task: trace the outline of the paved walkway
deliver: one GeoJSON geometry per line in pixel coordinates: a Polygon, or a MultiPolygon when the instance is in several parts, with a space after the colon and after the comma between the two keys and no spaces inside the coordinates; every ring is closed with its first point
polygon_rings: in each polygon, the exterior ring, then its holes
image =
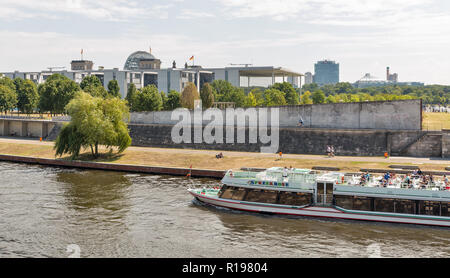
{"type": "MultiPolygon", "coordinates": [[[[340,161],[371,162],[385,162],[394,164],[411,163],[419,165],[422,164],[446,164],[447,161],[450,167],[450,159],[434,158],[397,157],[390,157],[386,159],[383,157],[366,157],[344,156],[335,156],[334,158],[330,158],[324,155],[311,155],[289,154],[283,154],[283,158],[303,159],[310,160],[333,160],[340,161]]],[[[254,157],[271,157],[278,158],[278,154],[257,153],[251,152],[238,152],[232,151],[210,150],[179,149],[167,148],[137,147],[128,147],[129,150],[145,152],[156,152],[179,153],[193,154],[198,153],[215,155],[221,151],[226,156],[243,157],[241,156],[254,157]]],[[[2,142],[7,143],[53,145],[53,142],[40,141],[36,139],[21,139],[6,137],[0,137],[0,145],[2,142]]]]}

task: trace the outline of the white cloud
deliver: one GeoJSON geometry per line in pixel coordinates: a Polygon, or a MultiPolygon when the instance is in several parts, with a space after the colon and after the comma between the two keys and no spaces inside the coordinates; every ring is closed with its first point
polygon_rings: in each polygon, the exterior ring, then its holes
{"type": "Polygon", "coordinates": [[[182,10],[180,15],[177,16],[178,19],[185,19],[208,18],[214,17],[214,14],[208,12],[204,12],[199,10],[185,9],[186,10],[182,10]]]}
{"type": "Polygon", "coordinates": [[[167,10],[172,4],[156,5],[150,5],[141,4],[135,0],[41,0],[37,1],[31,0],[0,0],[1,7],[0,18],[8,20],[15,20],[27,18],[61,18],[66,14],[78,15],[87,17],[91,19],[111,21],[123,21],[133,19],[140,17],[167,18],[168,14],[167,10]]]}

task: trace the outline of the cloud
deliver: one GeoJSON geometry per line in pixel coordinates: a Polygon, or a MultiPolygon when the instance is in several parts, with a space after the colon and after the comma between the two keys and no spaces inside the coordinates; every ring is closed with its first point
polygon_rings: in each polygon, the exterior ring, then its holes
{"type": "Polygon", "coordinates": [[[66,15],[74,15],[83,16],[94,20],[115,21],[126,21],[132,19],[147,17],[160,18],[167,18],[168,14],[167,10],[173,4],[148,5],[142,4],[135,0],[41,0],[37,1],[31,0],[0,0],[2,8],[0,11],[0,19],[10,20],[11,21],[29,18],[45,18],[49,19],[62,18],[66,15]]]}
{"type": "Polygon", "coordinates": [[[177,16],[178,19],[190,19],[205,18],[209,18],[214,17],[214,15],[213,13],[205,12],[197,10],[185,9],[186,10],[182,10],[180,15],[177,16]]]}

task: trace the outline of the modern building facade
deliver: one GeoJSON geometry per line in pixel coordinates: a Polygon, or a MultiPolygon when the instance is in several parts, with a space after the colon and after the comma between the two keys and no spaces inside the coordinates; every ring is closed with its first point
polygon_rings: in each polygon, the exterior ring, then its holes
{"type": "Polygon", "coordinates": [[[200,90],[204,83],[209,83],[215,80],[225,80],[237,87],[249,87],[254,80],[259,79],[263,79],[268,80],[267,86],[274,84],[276,80],[290,82],[295,88],[301,88],[301,78],[303,75],[284,68],[271,66],[263,67],[236,67],[214,68],[203,68],[200,66],[186,66],[183,68],[176,68],[176,64],[174,60],[171,68],[161,68],[162,62],[149,52],[141,51],[136,51],[129,56],[125,62],[123,71],[117,68],[107,69],[100,67],[96,70],[93,69],[93,62],[84,60],[72,61],[70,71],[65,70],[33,72],[22,72],[16,71],[3,73],[3,75],[13,79],[18,77],[31,80],[37,84],[41,84],[51,75],[57,73],[67,77],[79,84],[85,76],[92,75],[97,76],[105,88],[111,80],[117,80],[119,84],[121,94],[123,98],[126,96],[129,85],[134,84],[138,90],[149,85],[155,85],[159,91],[167,93],[172,90],[181,92],[189,82],[193,82],[200,90]]]}
{"type": "Polygon", "coordinates": [[[313,83],[313,74],[310,72],[306,72],[305,75],[305,84],[309,84],[313,83]]]}
{"type": "Polygon", "coordinates": [[[320,86],[330,84],[334,84],[339,83],[339,64],[334,61],[326,60],[322,60],[324,61],[319,61],[315,64],[314,68],[315,70],[314,79],[314,83],[318,84],[320,86]]]}

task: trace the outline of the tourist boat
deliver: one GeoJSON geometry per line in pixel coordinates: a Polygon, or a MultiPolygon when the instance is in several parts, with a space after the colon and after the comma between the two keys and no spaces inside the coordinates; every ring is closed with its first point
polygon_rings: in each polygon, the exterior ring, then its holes
{"type": "Polygon", "coordinates": [[[438,186],[422,188],[415,185],[405,188],[405,184],[392,182],[385,187],[381,187],[378,180],[374,178],[363,186],[354,176],[348,176],[342,173],[325,173],[319,174],[307,169],[292,169],[287,172],[285,168],[274,167],[261,172],[240,171],[240,172],[227,171],[220,186],[211,188],[188,188],[189,193],[201,202],[215,206],[244,211],[271,214],[329,218],[426,225],[450,227],[450,190],[446,189],[443,183],[438,186]]]}

